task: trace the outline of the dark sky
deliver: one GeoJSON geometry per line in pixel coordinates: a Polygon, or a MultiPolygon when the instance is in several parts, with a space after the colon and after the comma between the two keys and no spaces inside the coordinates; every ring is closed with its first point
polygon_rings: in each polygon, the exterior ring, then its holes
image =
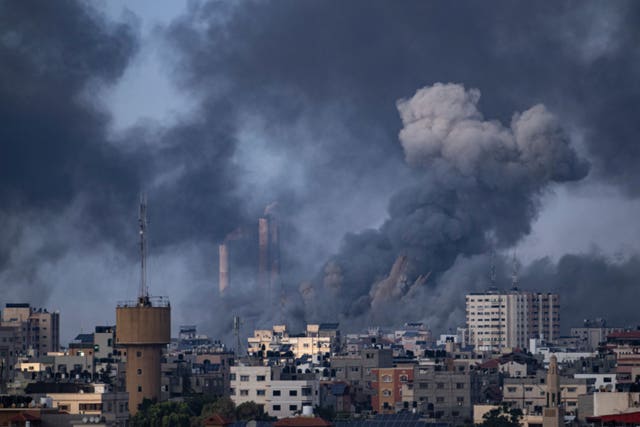
{"type": "Polygon", "coordinates": [[[64,340],[113,320],[116,301],[135,298],[138,285],[137,204],[141,191],[149,197],[150,292],[172,298],[174,325],[196,323],[204,333],[227,338],[232,315],[242,315],[247,330],[285,319],[297,328],[306,321],[340,320],[345,331],[369,324],[398,325],[406,321],[426,321],[437,333],[463,323],[464,292],[486,288],[493,251],[500,286],[509,287],[514,252],[523,288],[561,293],[564,328],[590,317],[603,317],[620,326],[640,324],[633,302],[638,298],[640,161],[640,7],[636,2],[297,1],[141,2],[131,11],[115,3],[0,1],[0,225],[0,281],[5,290],[1,303],[23,301],[61,311],[64,340]],[[274,202],[282,231],[282,282],[266,309],[263,295],[255,291],[255,226],[265,207],[274,202]],[[233,244],[230,295],[223,299],[217,295],[217,244],[239,227],[247,232],[233,244]],[[406,266],[403,274],[393,275],[393,264],[406,266]]]}

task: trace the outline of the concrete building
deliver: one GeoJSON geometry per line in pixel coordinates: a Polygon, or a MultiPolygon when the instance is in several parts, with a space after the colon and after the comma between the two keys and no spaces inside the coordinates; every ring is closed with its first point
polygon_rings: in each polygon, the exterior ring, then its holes
{"type": "Polygon", "coordinates": [[[16,363],[20,348],[17,339],[17,332],[16,328],[7,326],[0,326],[0,393],[7,393],[6,387],[7,383],[13,380],[13,370],[16,363]]]}
{"type": "Polygon", "coordinates": [[[415,367],[413,392],[417,410],[425,415],[428,419],[446,420],[456,424],[462,424],[465,419],[472,418],[472,400],[471,373],[445,369],[443,365],[430,365],[419,365],[415,367]]]}
{"type": "Polygon", "coordinates": [[[236,405],[252,401],[263,407],[265,413],[280,418],[292,416],[297,413],[302,413],[304,406],[314,407],[319,404],[319,382],[315,380],[284,380],[276,377],[277,371],[273,371],[271,367],[265,366],[232,366],[231,371],[231,381],[230,396],[236,405]]]}
{"type": "Polygon", "coordinates": [[[542,337],[547,340],[552,340],[558,337],[560,332],[559,303],[559,296],[555,294],[534,293],[515,289],[508,291],[491,290],[486,292],[467,294],[466,299],[466,321],[470,344],[475,346],[479,350],[502,351],[506,349],[518,348],[522,349],[527,348],[530,338],[538,338],[542,337]]]}
{"type": "Polygon", "coordinates": [[[377,412],[387,414],[397,412],[405,408],[403,397],[403,387],[405,391],[404,396],[406,400],[409,389],[404,386],[413,383],[414,371],[413,367],[405,366],[400,367],[372,369],[372,376],[371,387],[373,391],[372,400],[372,409],[377,412]]]}
{"type": "Polygon", "coordinates": [[[23,354],[30,354],[36,357],[44,355],[48,352],[56,352],[60,350],[59,335],[59,312],[50,312],[46,309],[40,308],[37,309],[32,307],[27,303],[7,303],[2,313],[2,319],[0,326],[11,327],[16,328],[16,343],[23,354]]]}
{"type": "Polygon", "coordinates": [[[339,348],[340,333],[336,322],[329,324],[308,324],[304,333],[296,335],[289,334],[286,325],[274,325],[271,330],[254,330],[254,336],[247,339],[248,345],[248,353],[253,356],[259,356],[266,357],[267,353],[271,351],[279,351],[283,349],[290,351],[295,358],[299,358],[304,355],[308,355],[313,357],[316,363],[320,361],[324,355],[331,355],[333,351],[339,348]]]}
{"type": "Polygon", "coordinates": [[[608,327],[604,319],[600,319],[590,320],[586,319],[582,327],[570,328],[570,335],[578,339],[579,349],[589,351],[594,351],[598,349],[598,346],[606,341],[608,335],[614,332],[620,332],[624,330],[621,328],[616,328],[608,327]]]}
{"type": "Polygon", "coordinates": [[[139,220],[139,235],[140,239],[141,269],[140,285],[137,300],[117,303],[116,312],[116,346],[124,350],[126,361],[126,390],[129,394],[129,411],[135,415],[144,399],[159,400],[161,396],[161,360],[163,352],[171,341],[171,311],[168,299],[164,297],[150,297],[146,279],[146,201],[143,196],[140,203],[139,220]]]}
{"type": "Polygon", "coordinates": [[[81,388],[77,392],[65,393],[47,392],[46,396],[52,399],[53,407],[71,414],[79,414],[104,418],[106,426],[123,427],[128,425],[129,416],[128,405],[128,394],[125,392],[113,392],[107,384],[92,384],[81,388]]]}
{"type": "Polygon", "coordinates": [[[547,404],[547,396],[551,393],[560,394],[559,401],[565,409],[567,413],[575,412],[578,405],[578,396],[593,392],[593,380],[582,378],[559,377],[559,391],[549,390],[548,385],[548,375],[540,374],[532,377],[518,378],[505,378],[503,388],[503,402],[508,403],[513,406],[527,411],[532,414],[542,414],[547,404]]]}
{"type": "Polygon", "coordinates": [[[126,361],[126,389],[129,394],[129,409],[132,415],[136,414],[143,399],[157,400],[160,398],[161,386],[161,359],[163,352],[170,340],[170,305],[166,299],[151,299],[147,297],[141,299],[136,303],[120,303],[116,309],[116,344],[124,350],[126,361]]]}

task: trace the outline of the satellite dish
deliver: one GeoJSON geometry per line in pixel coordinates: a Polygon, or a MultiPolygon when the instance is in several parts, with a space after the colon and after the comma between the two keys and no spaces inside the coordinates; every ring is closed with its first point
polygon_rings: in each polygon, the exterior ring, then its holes
{"type": "Polygon", "coordinates": [[[82,422],[86,424],[88,422],[88,418],[87,417],[83,417],[82,420],[82,422]]]}

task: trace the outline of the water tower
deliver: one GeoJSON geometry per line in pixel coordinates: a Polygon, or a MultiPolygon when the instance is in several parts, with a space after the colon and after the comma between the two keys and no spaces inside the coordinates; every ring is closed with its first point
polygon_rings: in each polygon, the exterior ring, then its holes
{"type": "Polygon", "coordinates": [[[167,297],[150,297],[146,280],[146,202],[143,197],[140,204],[140,214],[139,218],[140,232],[141,274],[139,293],[136,301],[119,302],[116,311],[116,345],[126,352],[126,390],[129,394],[129,410],[132,415],[136,414],[143,400],[148,399],[158,401],[160,397],[161,385],[161,359],[163,351],[170,342],[171,323],[170,318],[170,305],[167,297]]]}

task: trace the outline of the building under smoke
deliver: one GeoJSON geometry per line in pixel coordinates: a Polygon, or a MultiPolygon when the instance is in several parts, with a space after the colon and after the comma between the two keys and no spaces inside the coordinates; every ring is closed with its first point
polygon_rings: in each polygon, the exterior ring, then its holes
{"type": "Polygon", "coordinates": [[[258,219],[257,228],[251,227],[239,227],[228,235],[218,248],[218,284],[219,294],[224,297],[238,281],[253,283],[258,290],[265,293],[270,299],[280,280],[280,229],[275,213],[275,204],[270,204],[265,210],[263,215],[258,219]]]}
{"type": "Polygon", "coordinates": [[[263,290],[266,290],[270,296],[279,280],[280,271],[279,225],[274,214],[274,205],[272,204],[265,209],[265,215],[258,220],[258,245],[259,249],[258,270],[258,287],[263,290]]]}

